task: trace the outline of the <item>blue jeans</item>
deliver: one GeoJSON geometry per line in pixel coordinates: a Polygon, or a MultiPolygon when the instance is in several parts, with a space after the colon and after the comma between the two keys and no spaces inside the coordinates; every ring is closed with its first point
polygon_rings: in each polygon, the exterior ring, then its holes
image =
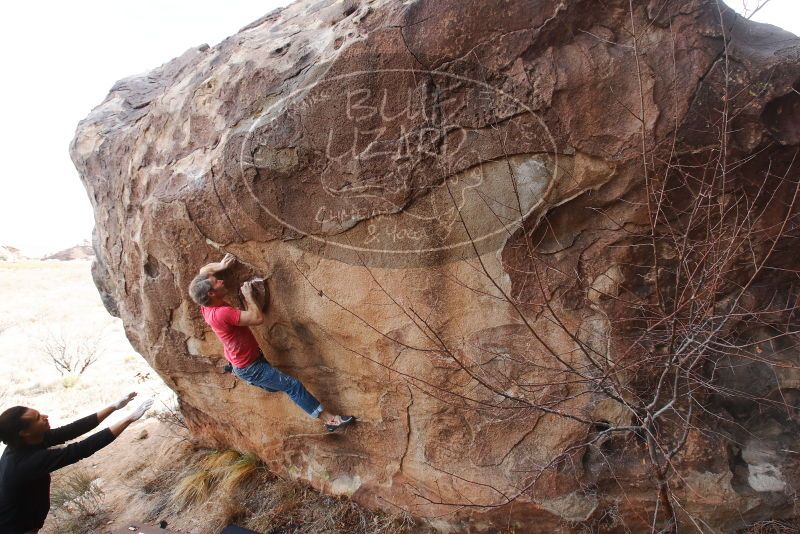
{"type": "Polygon", "coordinates": [[[238,368],[234,366],[233,371],[238,377],[252,385],[260,387],[270,392],[276,392],[281,391],[287,393],[291,400],[312,417],[317,418],[324,408],[317,399],[307,391],[300,381],[295,378],[285,374],[271,366],[262,356],[251,364],[243,368],[238,368]]]}

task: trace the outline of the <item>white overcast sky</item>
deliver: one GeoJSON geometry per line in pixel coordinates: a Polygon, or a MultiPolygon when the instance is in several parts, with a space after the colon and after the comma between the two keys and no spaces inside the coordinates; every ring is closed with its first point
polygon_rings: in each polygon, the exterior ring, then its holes
{"type": "MultiPolygon", "coordinates": [[[[3,75],[0,87],[0,156],[2,163],[0,181],[0,244],[18,247],[25,253],[36,256],[66,248],[90,237],[93,224],[93,214],[84,189],[68,156],[68,147],[78,121],[105,98],[107,92],[116,80],[154,68],[192,47],[205,43],[213,45],[276,7],[288,4],[288,0],[245,1],[241,0],[141,0],[137,3],[90,0],[71,1],[5,2],[0,10],[0,54],[3,75]]],[[[773,0],[754,16],[754,20],[771,23],[800,35],[800,0],[773,0]]],[[[731,6],[742,12],[743,4],[752,8],[759,0],[727,0],[731,6]]]]}

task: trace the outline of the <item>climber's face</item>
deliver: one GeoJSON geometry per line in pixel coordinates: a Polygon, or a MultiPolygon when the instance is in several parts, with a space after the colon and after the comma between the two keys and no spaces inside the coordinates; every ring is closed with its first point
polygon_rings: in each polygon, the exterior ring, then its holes
{"type": "Polygon", "coordinates": [[[30,408],[23,414],[22,419],[26,425],[24,429],[19,434],[23,442],[29,444],[37,444],[41,442],[45,433],[50,429],[49,420],[48,416],[30,408]]]}
{"type": "Polygon", "coordinates": [[[212,288],[208,295],[220,298],[224,297],[227,293],[227,288],[226,288],[223,280],[212,275],[209,275],[208,280],[212,283],[212,288]]]}

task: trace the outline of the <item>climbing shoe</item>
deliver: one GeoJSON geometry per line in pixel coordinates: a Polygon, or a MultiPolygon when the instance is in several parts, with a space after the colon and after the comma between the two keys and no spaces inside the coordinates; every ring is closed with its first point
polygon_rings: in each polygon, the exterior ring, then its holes
{"type": "Polygon", "coordinates": [[[339,429],[355,422],[356,418],[353,416],[336,416],[334,424],[325,424],[325,428],[327,432],[334,432],[339,429]]]}

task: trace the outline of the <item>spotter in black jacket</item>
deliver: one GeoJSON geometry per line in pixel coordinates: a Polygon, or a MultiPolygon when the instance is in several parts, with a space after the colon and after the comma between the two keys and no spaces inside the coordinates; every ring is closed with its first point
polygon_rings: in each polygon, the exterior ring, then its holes
{"type": "Polygon", "coordinates": [[[76,438],[97,427],[99,423],[95,413],[62,427],[50,430],[45,434],[43,443],[33,446],[7,447],[0,458],[0,534],[19,534],[41,528],[49,511],[50,503],[49,495],[51,472],[90,456],[113,441],[115,437],[110,430],[104,429],[81,441],[59,448],[50,448],[76,438]]]}

